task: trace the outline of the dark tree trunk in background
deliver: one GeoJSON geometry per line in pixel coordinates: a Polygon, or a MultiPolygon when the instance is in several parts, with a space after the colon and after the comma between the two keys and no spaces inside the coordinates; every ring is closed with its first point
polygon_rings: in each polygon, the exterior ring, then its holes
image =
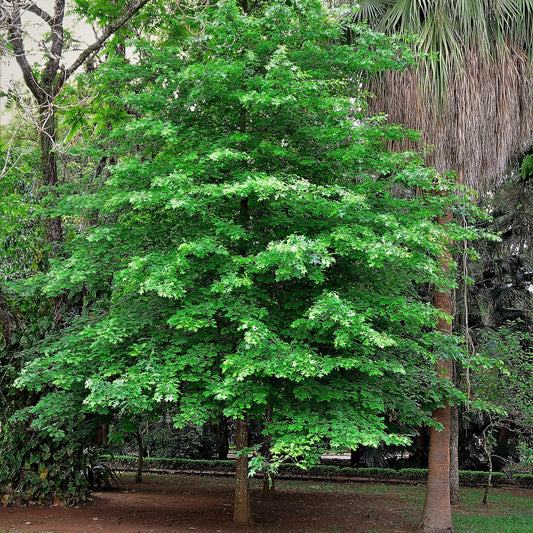
{"type": "MultiPolygon", "coordinates": [[[[56,154],[53,147],[56,143],[56,114],[53,99],[47,99],[43,102],[39,102],[39,137],[41,153],[41,162],[43,185],[48,188],[52,188],[58,186],[58,175],[56,154]]],[[[46,236],[47,242],[51,248],[50,252],[52,256],[56,256],[63,241],[63,232],[61,218],[57,217],[49,218],[45,222],[46,236]]]]}
{"type": "MultiPolygon", "coordinates": [[[[263,473],[263,477],[262,498],[272,498],[275,494],[275,484],[273,475],[268,473],[265,468],[263,473]]],[[[267,434],[260,449],[262,454],[269,462],[272,457],[271,450],[272,440],[271,436],[267,434]]],[[[272,421],[273,413],[273,408],[269,406],[265,411],[264,425],[266,430],[272,421]]]]}
{"type": "Polygon", "coordinates": [[[135,480],[136,483],[142,483],[143,463],[144,462],[145,450],[143,443],[142,436],[139,430],[136,430],[135,436],[138,446],[138,456],[136,473],[135,480]]]}
{"type": "MultiPolygon", "coordinates": [[[[254,524],[252,513],[249,489],[248,466],[248,457],[246,453],[238,454],[236,461],[235,492],[235,500],[233,520],[235,524],[244,525],[254,524]]],[[[236,446],[237,452],[241,451],[247,447],[248,441],[248,431],[246,418],[240,418],[236,420],[236,446]]]]}
{"type": "Polygon", "coordinates": [[[217,455],[218,459],[222,460],[226,460],[228,458],[229,446],[229,432],[228,421],[227,417],[222,414],[218,417],[217,430],[217,455]]]}
{"type": "Polygon", "coordinates": [[[428,461],[429,447],[429,428],[425,426],[419,426],[417,435],[415,438],[414,460],[417,468],[427,468],[428,461]]]}

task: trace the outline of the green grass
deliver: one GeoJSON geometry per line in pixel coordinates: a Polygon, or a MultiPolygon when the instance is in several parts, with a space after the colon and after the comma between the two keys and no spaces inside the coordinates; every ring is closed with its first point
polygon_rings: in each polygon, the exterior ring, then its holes
{"type": "Polygon", "coordinates": [[[490,516],[489,520],[486,516],[473,515],[469,516],[456,516],[454,518],[454,528],[457,533],[531,533],[533,530],[533,519],[530,517],[511,515],[507,516],[490,516]]]}
{"type": "MultiPolygon", "coordinates": [[[[461,492],[461,500],[459,505],[453,509],[453,518],[455,533],[533,533],[533,491],[526,489],[516,489],[510,490],[506,488],[491,489],[488,498],[488,505],[482,505],[482,501],[484,489],[478,488],[463,488],[461,492]]],[[[421,513],[425,495],[425,487],[419,487],[403,485],[369,484],[304,483],[293,481],[277,481],[277,487],[290,491],[304,490],[310,492],[327,492],[342,495],[352,494],[371,495],[375,498],[394,496],[403,503],[405,520],[413,526],[421,513]]]]}
{"type": "Polygon", "coordinates": [[[533,491],[524,489],[510,491],[503,488],[490,490],[488,498],[488,504],[485,506],[480,503],[483,495],[483,489],[471,489],[461,492],[462,499],[458,509],[454,513],[454,523],[457,533],[533,533],[533,491]]]}

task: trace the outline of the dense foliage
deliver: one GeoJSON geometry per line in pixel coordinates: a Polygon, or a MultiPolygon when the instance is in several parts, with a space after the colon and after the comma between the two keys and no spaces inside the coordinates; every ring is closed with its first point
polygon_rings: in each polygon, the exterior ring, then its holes
{"type": "Polygon", "coordinates": [[[178,46],[160,47],[138,40],[138,63],[117,62],[97,75],[102,84],[121,79],[123,90],[102,95],[101,105],[120,105],[130,113],[108,133],[114,142],[104,155],[116,161],[109,178],[92,194],[64,196],[56,214],[75,221],[92,221],[70,244],[66,260],[57,260],[44,285],[47,295],[107,290],[111,297],[92,303],[61,335],[47,337],[17,383],[44,394],[32,411],[39,416],[34,425],[49,427],[49,419],[64,402],[83,403],[85,411],[132,416],[171,402],[179,404],[178,424],[206,420],[221,408],[228,416],[260,415],[267,406],[274,405],[274,420],[268,429],[280,454],[302,455],[326,437],[341,446],[401,441],[416,423],[429,422],[430,409],[441,401],[445,386],[431,371],[435,356],[453,355],[455,348],[431,333],[438,313],[417,294],[423,282],[445,287],[452,282],[439,269],[438,258],[447,241],[465,233],[458,226],[438,227],[433,219],[457,199],[450,182],[422,166],[417,153],[389,153],[384,147],[386,140],[412,134],[367,116],[361,82],[378,70],[403,67],[410,58],[400,42],[355,26],[356,46],[342,45],[343,29],[316,2],[276,3],[249,13],[227,1],[196,16],[190,26],[194,37],[178,46]]]}

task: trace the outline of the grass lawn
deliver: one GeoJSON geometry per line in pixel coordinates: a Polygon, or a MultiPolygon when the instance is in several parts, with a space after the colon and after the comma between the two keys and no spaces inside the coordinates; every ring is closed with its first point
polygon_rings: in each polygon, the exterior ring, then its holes
{"type": "MultiPolygon", "coordinates": [[[[533,533],[533,489],[504,488],[493,489],[489,492],[487,505],[482,504],[484,489],[478,488],[462,488],[460,494],[460,504],[452,509],[455,533],[533,533]]],[[[307,490],[341,493],[349,495],[355,492],[375,496],[376,500],[388,498],[394,495],[403,503],[405,520],[415,528],[422,511],[425,494],[425,486],[416,486],[373,484],[360,484],[310,483],[305,486],[307,490]]],[[[279,482],[279,486],[297,490],[302,488],[301,482],[279,482]]],[[[367,533],[380,533],[378,530],[367,533]]]]}

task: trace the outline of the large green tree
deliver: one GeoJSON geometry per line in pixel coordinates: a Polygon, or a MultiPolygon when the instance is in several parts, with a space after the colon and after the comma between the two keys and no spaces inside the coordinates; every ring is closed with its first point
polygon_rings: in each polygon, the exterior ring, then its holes
{"type": "MultiPolygon", "coordinates": [[[[65,404],[82,403],[85,411],[141,413],[155,404],[177,404],[176,424],[205,420],[221,412],[238,420],[239,446],[246,448],[246,419],[273,407],[268,428],[274,457],[316,459],[325,438],[342,447],[406,441],[416,423],[431,422],[430,411],[450,394],[451,384],[434,371],[435,352],[452,358],[457,353],[453,339],[432,333],[441,313],[419,295],[421,284],[430,283],[441,289],[453,283],[439,260],[449,241],[471,235],[451,220],[443,227],[434,219],[464,197],[449,181],[422,165],[416,152],[397,153],[386,150],[387,141],[416,135],[366,114],[366,93],[358,87],[384,68],[402,69],[413,58],[402,42],[354,25],[351,29],[356,45],[344,43],[345,28],[316,1],[296,3],[280,1],[254,7],[227,1],[190,14],[187,20],[191,38],[179,45],[170,37],[165,47],[138,40],[138,63],[115,62],[93,76],[105,87],[120,82],[122,91],[102,92],[98,105],[129,110],[107,136],[104,155],[116,161],[109,176],[88,194],[65,196],[55,213],[67,220],[89,222],[69,243],[67,259],[58,260],[44,283],[47,296],[105,289],[111,296],[86,308],[60,336],[46,338],[19,380],[19,386],[48,391],[33,411],[36,427],[49,428],[65,404]],[[433,194],[446,189],[447,197],[433,194]]],[[[235,521],[252,521],[247,494],[245,453],[239,463],[235,521]]]]}

